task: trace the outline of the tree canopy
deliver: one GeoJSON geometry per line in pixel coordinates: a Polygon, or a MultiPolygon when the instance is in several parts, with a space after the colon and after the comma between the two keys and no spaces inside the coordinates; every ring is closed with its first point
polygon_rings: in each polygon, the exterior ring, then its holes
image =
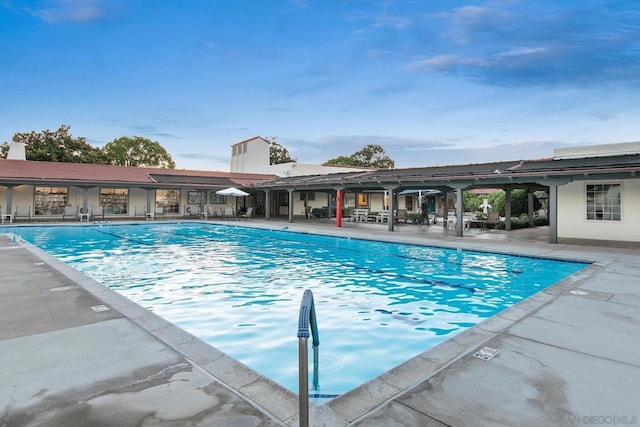
{"type": "Polygon", "coordinates": [[[279,143],[276,137],[269,137],[265,138],[270,144],[270,165],[286,163],[295,162],[296,160],[290,157],[288,150],[279,143]]]}
{"type": "MultiPolygon", "coordinates": [[[[15,142],[25,142],[26,160],[58,162],[83,163],[108,164],[109,161],[102,149],[93,146],[87,143],[84,137],[74,138],[69,132],[71,127],[63,124],[57,131],[46,130],[39,132],[32,131],[27,133],[16,133],[12,139],[15,142]]],[[[2,146],[2,154],[5,159],[9,149],[9,145],[6,141],[2,146]]]]}
{"type": "Polygon", "coordinates": [[[103,150],[109,160],[110,164],[123,166],[146,167],[175,168],[175,163],[169,153],[158,142],[137,136],[131,137],[119,137],[108,143],[103,148],[103,150]]]}
{"type": "Polygon", "coordinates": [[[384,149],[380,145],[370,144],[350,156],[340,156],[336,158],[328,160],[327,164],[348,166],[365,167],[371,167],[381,169],[391,169],[395,167],[395,162],[386,154],[384,149]]]}
{"type": "MultiPolygon", "coordinates": [[[[11,141],[25,143],[26,160],[39,161],[104,164],[108,164],[125,166],[175,168],[175,163],[167,151],[157,142],[137,136],[116,138],[102,148],[95,147],[86,142],[86,138],[82,137],[74,138],[70,133],[70,126],[62,124],[57,131],[46,130],[39,132],[16,133],[11,141]]],[[[9,142],[4,142],[0,147],[1,158],[6,158],[9,150],[9,142]]]]}

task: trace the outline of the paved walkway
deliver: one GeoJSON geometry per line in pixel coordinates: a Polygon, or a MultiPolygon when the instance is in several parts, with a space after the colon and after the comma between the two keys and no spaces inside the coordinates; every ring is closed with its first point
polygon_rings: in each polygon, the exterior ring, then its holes
{"type": "MultiPolygon", "coordinates": [[[[461,239],[439,227],[400,226],[393,234],[380,225],[346,223],[341,230],[324,221],[303,221],[291,224],[255,220],[242,225],[465,248],[593,261],[594,265],[352,391],[324,404],[310,407],[311,426],[511,426],[640,425],[640,344],[637,339],[640,323],[640,245],[577,241],[552,245],[546,242],[545,229],[504,232],[473,232],[461,239]],[[485,361],[472,355],[485,346],[500,351],[495,357],[485,361]]],[[[28,244],[0,236],[0,426],[255,426],[298,425],[296,396],[192,336],[143,309],[28,244]]]]}

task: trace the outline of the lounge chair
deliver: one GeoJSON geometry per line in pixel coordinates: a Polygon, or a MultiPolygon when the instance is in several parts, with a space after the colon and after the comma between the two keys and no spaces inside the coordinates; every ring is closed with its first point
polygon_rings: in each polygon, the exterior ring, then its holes
{"type": "Polygon", "coordinates": [[[380,212],[379,212],[376,218],[376,222],[381,223],[388,222],[389,216],[389,212],[388,210],[384,210],[380,212]]]}
{"type": "Polygon", "coordinates": [[[149,218],[147,208],[144,206],[135,206],[134,209],[134,218],[138,217],[142,217],[147,219],[149,218]]]}
{"type": "Polygon", "coordinates": [[[104,221],[104,207],[100,205],[101,206],[92,206],[90,212],[90,220],[94,220],[97,218],[99,218],[104,221]]]}
{"type": "Polygon", "coordinates": [[[207,214],[205,218],[206,219],[216,219],[220,217],[220,214],[216,208],[212,206],[207,206],[207,211],[206,209],[207,214]]]}
{"type": "Polygon", "coordinates": [[[406,223],[408,219],[407,214],[407,210],[405,209],[398,209],[396,213],[395,220],[396,223],[400,223],[401,222],[406,223]]]}
{"type": "Polygon", "coordinates": [[[63,216],[62,214],[63,221],[71,217],[72,218],[78,218],[78,211],[76,206],[65,206],[63,212],[63,216]]]}
{"type": "Polygon", "coordinates": [[[239,219],[240,218],[247,220],[253,217],[253,212],[254,208],[252,207],[248,207],[245,213],[239,215],[239,219]]]}
{"type": "Polygon", "coordinates": [[[14,220],[17,220],[21,218],[27,218],[30,223],[31,215],[31,206],[17,206],[13,217],[14,220]]]}
{"type": "Polygon", "coordinates": [[[222,217],[224,219],[234,219],[235,216],[234,213],[233,209],[225,206],[222,217]]]}
{"type": "Polygon", "coordinates": [[[160,218],[164,219],[165,218],[165,214],[164,207],[162,206],[156,206],[154,212],[154,219],[160,218]]]}

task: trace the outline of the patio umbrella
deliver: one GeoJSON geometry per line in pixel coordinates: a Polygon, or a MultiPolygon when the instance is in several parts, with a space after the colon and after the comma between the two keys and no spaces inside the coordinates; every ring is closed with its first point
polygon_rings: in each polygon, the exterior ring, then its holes
{"type": "MultiPolygon", "coordinates": [[[[234,198],[247,196],[250,194],[246,192],[241,190],[234,187],[230,187],[225,189],[217,191],[216,192],[217,195],[228,196],[233,196],[234,198]]],[[[234,211],[237,210],[237,198],[234,209],[233,207],[234,211]]]]}
{"type": "Polygon", "coordinates": [[[537,195],[537,197],[539,200],[548,199],[548,194],[544,191],[543,191],[537,195]]]}
{"type": "Polygon", "coordinates": [[[230,187],[225,189],[217,191],[216,192],[217,195],[230,196],[240,197],[247,196],[250,194],[246,192],[241,190],[234,187],[230,187]]]}

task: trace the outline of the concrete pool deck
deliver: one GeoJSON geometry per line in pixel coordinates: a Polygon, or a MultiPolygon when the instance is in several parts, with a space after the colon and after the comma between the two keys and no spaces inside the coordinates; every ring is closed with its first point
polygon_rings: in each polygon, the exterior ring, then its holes
{"type": "MultiPolygon", "coordinates": [[[[257,220],[236,225],[316,233],[595,262],[588,268],[328,403],[310,407],[311,426],[474,426],[631,425],[640,424],[640,343],[637,339],[640,323],[640,244],[576,241],[547,244],[545,228],[507,232],[474,231],[459,239],[440,227],[399,226],[393,234],[380,225],[347,223],[340,229],[325,221],[278,222],[257,220]],[[499,351],[488,361],[473,355],[485,346],[499,351]]],[[[289,426],[299,425],[297,396],[27,243],[0,237],[0,426],[138,426],[142,425],[289,426]]]]}

